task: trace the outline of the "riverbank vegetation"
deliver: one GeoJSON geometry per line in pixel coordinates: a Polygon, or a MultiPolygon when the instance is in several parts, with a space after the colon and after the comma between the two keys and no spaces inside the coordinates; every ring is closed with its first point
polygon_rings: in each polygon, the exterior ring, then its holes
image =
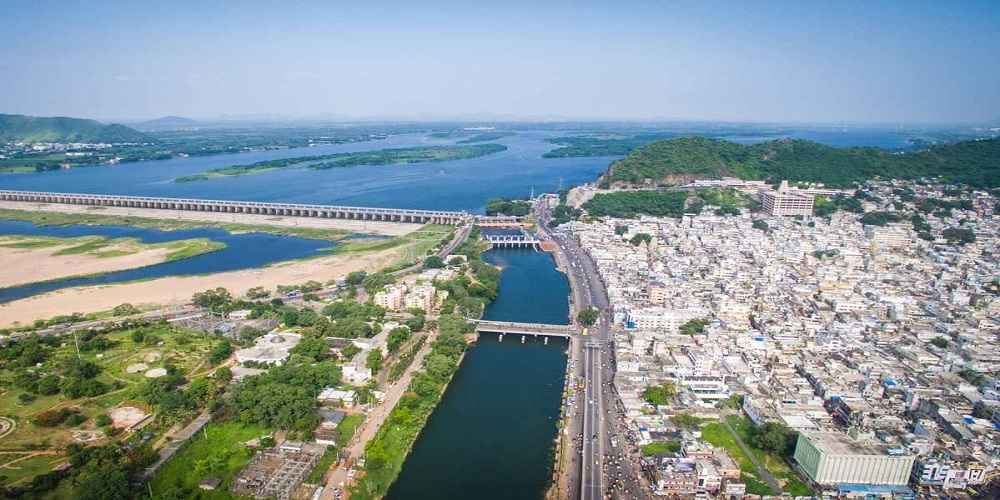
{"type": "Polygon", "coordinates": [[[235,421],[212,422],[187,443],[165,464],[151,481],[148,488],[156,498],[198,498],[203,500],[232,498],[228,492],[236,475],[249,461],[252,456],[252,450],[246,446],[246,442],[269,434],[269,429],[261,426],[251,425],[235,421]],[[199,482],[210,477],[218,479],[222,481],[215,491],[200,491],[199,482]]]}
{"type": "Polygon", "coordinates": [[[400,399],[374,437],[365,447],[365,472],[351,487],[351,498],[360,500],[382,498],[400,472],[404,461],[425,423],[440,399],[447,384],[453,375],[467,346],[463,335],[475,330],[465,319],[457,315],[445,314],[438,319],[438,335],[431,345],[431,350],[423,362],[422,369],[415,374],[408,387],[407,391],[400,399]]]}
{"type": "Polygon", "coordinates": [[[208,180],[214,178],[255,174],[298,166],[305,166],[314,170],[322,170],[357,166],[402,165],[415,163],[449,161],[475,158],[504,151],[508,147],[496,144],[477,144],[475,145],[410,147],[325,155],[297,157],[263,161],[245,165],[234,165],[210,170],[206,172],[176,178],[175,182],[181,183],[208,180]]]}
{"type": "Polygon", "coordinates": [[[165,250],[164,262],[188,258],[226,248],[224,243],[205,238],[195,238],[159,243],[146,243],[137,238],[112,238],[101,236],[86,236],[69,238],[29,235],[0,235],[0,248],[23,249],[52,249],[52,256],[79,255],[86,255],[98,258],[110,258],[157,250],[165,250]]]}
{"type": "Polygon", "coordinates": [[[658,140],[674,136],[676,134],[666,133],[652,133],[629,136],[577,136],[550,138],[546,142],[560,146],[543,154],[543,158],[585,157],[618,156],[625,155],[638,148],[658,140]]]}
{"type": "Polygon", "coordinates": [[[491,216],[496,215],[515,216],[522,217],[528,215],[531,211],[531,201],[506,198],[494,198],[487,201],[485,209],[486,214],[491,216]]]}
{"type": "Polygon", "coordinates": [[[464,139],[457,141],[456,144],[467,144],[492,141],[506,137],[517,135],[513,132],[488,132],[476,134],[464,139]]]}
{"type": "Polygon", "coordinates": [[[623,159],[612,163],[602,179],[602,186],[623,185],[676,184],[696,178],[719,178],[728,176],[777,182],[782,180],[823,183],[828,186],[846,187],[861,183],[874,177],[909,179],[940,176],[943,181],[985,188],[1000,187],[1000,164],[995,159],[1000,156],[1000,139],[978,140],[933,146],[923,150],[901,153],[872,148],[835,148],[810,141],[783,139],[748,145],[701,137],[684,137],[654,142],[634,151],[623,159]]]}
{"type": "Polygon", "coordinates": [[[685,211],[686,192],[647,191],[622,191],[624,192],[603,193],[597,194],[583,205],[588,214],[595,217],[601,217],[634,218],[641,214],[656,216],[680,217],[685,211]]]}

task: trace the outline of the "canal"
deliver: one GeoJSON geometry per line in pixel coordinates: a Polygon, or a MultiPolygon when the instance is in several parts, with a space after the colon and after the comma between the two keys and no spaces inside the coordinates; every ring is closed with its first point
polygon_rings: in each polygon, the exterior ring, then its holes
{"type": "MultiPolygon", "coordinates": [[[[565,377],[568,342],[563,339],[550,339],[548,343],[528,338],[523,344],[519,335],[507,335],[501,343],[496,334],[484,333],[469,351],[406,461],[399,477],[386,496],[391,500],[470,498],[486,500],[542,498],[552,476],[554,445],[565,377]]],[[[484,318],[494,320],[567,324],[569,285],[565,276],[556,267],[550,254],[528,249],[503,249],[486,252],[484,259],[503,268],[499,296],[486,310],[484,318]]]]}

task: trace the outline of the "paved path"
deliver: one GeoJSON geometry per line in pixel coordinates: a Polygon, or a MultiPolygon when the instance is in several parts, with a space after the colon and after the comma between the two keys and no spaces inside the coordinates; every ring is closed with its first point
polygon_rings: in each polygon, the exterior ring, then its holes
{"type": "Polygon", "coordinates": [[[431,345],[437,336],[436,332],[430,334],[411,364],[400,379],[387,388],[384,401],[368,413],[365,421],[357,431],[346,449],[346,457],[340,461],[344,465],[339,467],[329,475],[321,499],[328,500],[335,498],[334,493],[342,483],[346,485],[348,468],[364,455],[365,446],[375,435],[389,414],[406,391],[415,372],[421,368],[423,360],[431,350],[431,345]]]}
{"type": "Polygon", "coordinates": [[[758,459],[757,457],[745,443],[740,436],[730,425],[726,419],[727,415],[723,414],[720,420],[723,425],[731,434],[741,449],[748,457],[756,468],[759,476],[769,485],[775,494],[780,494],[782,490],[780,483],[777,480],[758,459]]]}

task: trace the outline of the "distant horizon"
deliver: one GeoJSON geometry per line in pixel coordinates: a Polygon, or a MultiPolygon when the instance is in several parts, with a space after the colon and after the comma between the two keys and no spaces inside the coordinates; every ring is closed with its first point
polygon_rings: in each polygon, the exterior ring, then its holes
{"type": "Polygon", "coordinates": [[[135,125],[168,118],[183,119],[211,125],[228,123],[257,124],[314,124],[349,125],[354,123],[477,124],[631,124],[656,125],[704,124],[759,126],[850,127],[874,128],[953,127],[1000,127],[1000,119],[962,122],[870,122],[848,121],[786,121],[705,119],[691,118],[642,118],[624,119],[593,117],[498,116],[489,117],[490,113],[471,113],[467,116],[427,116],[419,113],[415,116],[341,116],[321,114],[309,115],[288,115],[264,113],[230,114],[195,116],[168,114],[149,117],[123,117],[77,116],[65,114],[40,115],[0,111],[0,115],[19,115],[43,118],[73,118],[94,120],[106,124],[135,125]]]}

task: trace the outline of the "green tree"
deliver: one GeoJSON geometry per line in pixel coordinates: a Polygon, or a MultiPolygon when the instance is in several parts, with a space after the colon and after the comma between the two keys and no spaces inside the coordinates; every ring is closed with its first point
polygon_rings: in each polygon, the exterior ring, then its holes
{"type": "Polygon", "coordinates": [[[668,381],[658,385],[647,386],[643,393],[644,400],[653,405],[660,406],[668,404],[677,394],[675,383],[668,381]]]}
{"type": "Polygon", "coordinates": [[[445,263],[442,258],[436,255],[432,255],[424,259],[423,267],[426,269],[437,269],[445,267],[445,263]]]}
{"type": "Polygon", "coordinates": [[[411,332],[409,328],[405,327],[398,327],[390,330],[387,340],[387,348],[390,353],[395,353],[403,343],[411,337],[411,332]]]}
{"type": "Polygon", "coordinates": [[[304,338],[288,352],[304,356],[314,361],[322,361],[329,357],[329,353],[330,347],[324,339],[315,337],[304,338]]]}
{"type": "Polygon", "coordinates": [[[940,336],[934,338],[929,342],[939,348],[943,349],[948,347],[949,343],[948,339],[940,336]]]}
{"type": "Polygon", "coordinates": [[[140,312],[138,308],[128,303],[124,303],[115,307],[111,313],[115,316],[126,316],[136,314],[140,312]]]}
{"type": "Polygon", "coordinates": [[[228,290],[219,286],[218,288],[197,293],[192,298],[192,302],[196,305],[210,310],[214,312],[221,312],[232,302],[232,297],[228,290]]]}
{"type": "Polygon", "coordinates": [[[362,284],[367,275],[367,271],[356,271],[348,274],[346,278],[346,282],[348,285],[357,286],[362,284]]]}
{"type": "Polygon", "coordinates": [[[383,363],[383,357],[381,349],[372,349],[368,354],[366,358],[366,367],[372,370],[373,373],[377,373],[381,370],[383,363]]]}
{"type": "Polygon", "coordinates": [[[648,243],[652,241],[652,236],[646,233],[637,233],[630,239],[630,243],[634,246],[638,246],[643,243],[648,243]]]}
{"type": "Polygon", "coordinates": [[[952,244],[964,245],[966,244],[975,242],[976,238],[975,234],[972,230],[964,228],[952,227],[946,229],[942,232],[942,236],[952,244]]]}
{"type": "Polygon", "coordinates": [[[692,319],[680,326],[680,334],[691,335],[702,334],[710,321],[707,319],[692,319]]]}
{"type": "Polygon", "coordinates": [[[212,350],[209,358],[209,362],[214,365],[220,363],[229,358],[233,351],[232,347],[228,339],[224,339],[217,343],[212,350]]]}
{"type": "Polygon", "coordinates": [[[600,310],[594,307],[590,307],[579,311],[577,317],[577,321],[582,325],[586,327],[592,326],[596,323],[600,316],[600,310]]]}
{"type": "Polygon", "coordinates": [[[752,223],[752,228],[760,230],[766,232],[770,229],[769,228],[768,224],[764,221],[759,219],[755,219],[752,223]]]}
{"type": "Polygon", "coordinates": [[[750,438],[751,443],[756,447],[779,455],[790,455],[794,450],[794,445],[797,438],[797,433],[781,423],[770,421],[752,430],[750,438]]]}

